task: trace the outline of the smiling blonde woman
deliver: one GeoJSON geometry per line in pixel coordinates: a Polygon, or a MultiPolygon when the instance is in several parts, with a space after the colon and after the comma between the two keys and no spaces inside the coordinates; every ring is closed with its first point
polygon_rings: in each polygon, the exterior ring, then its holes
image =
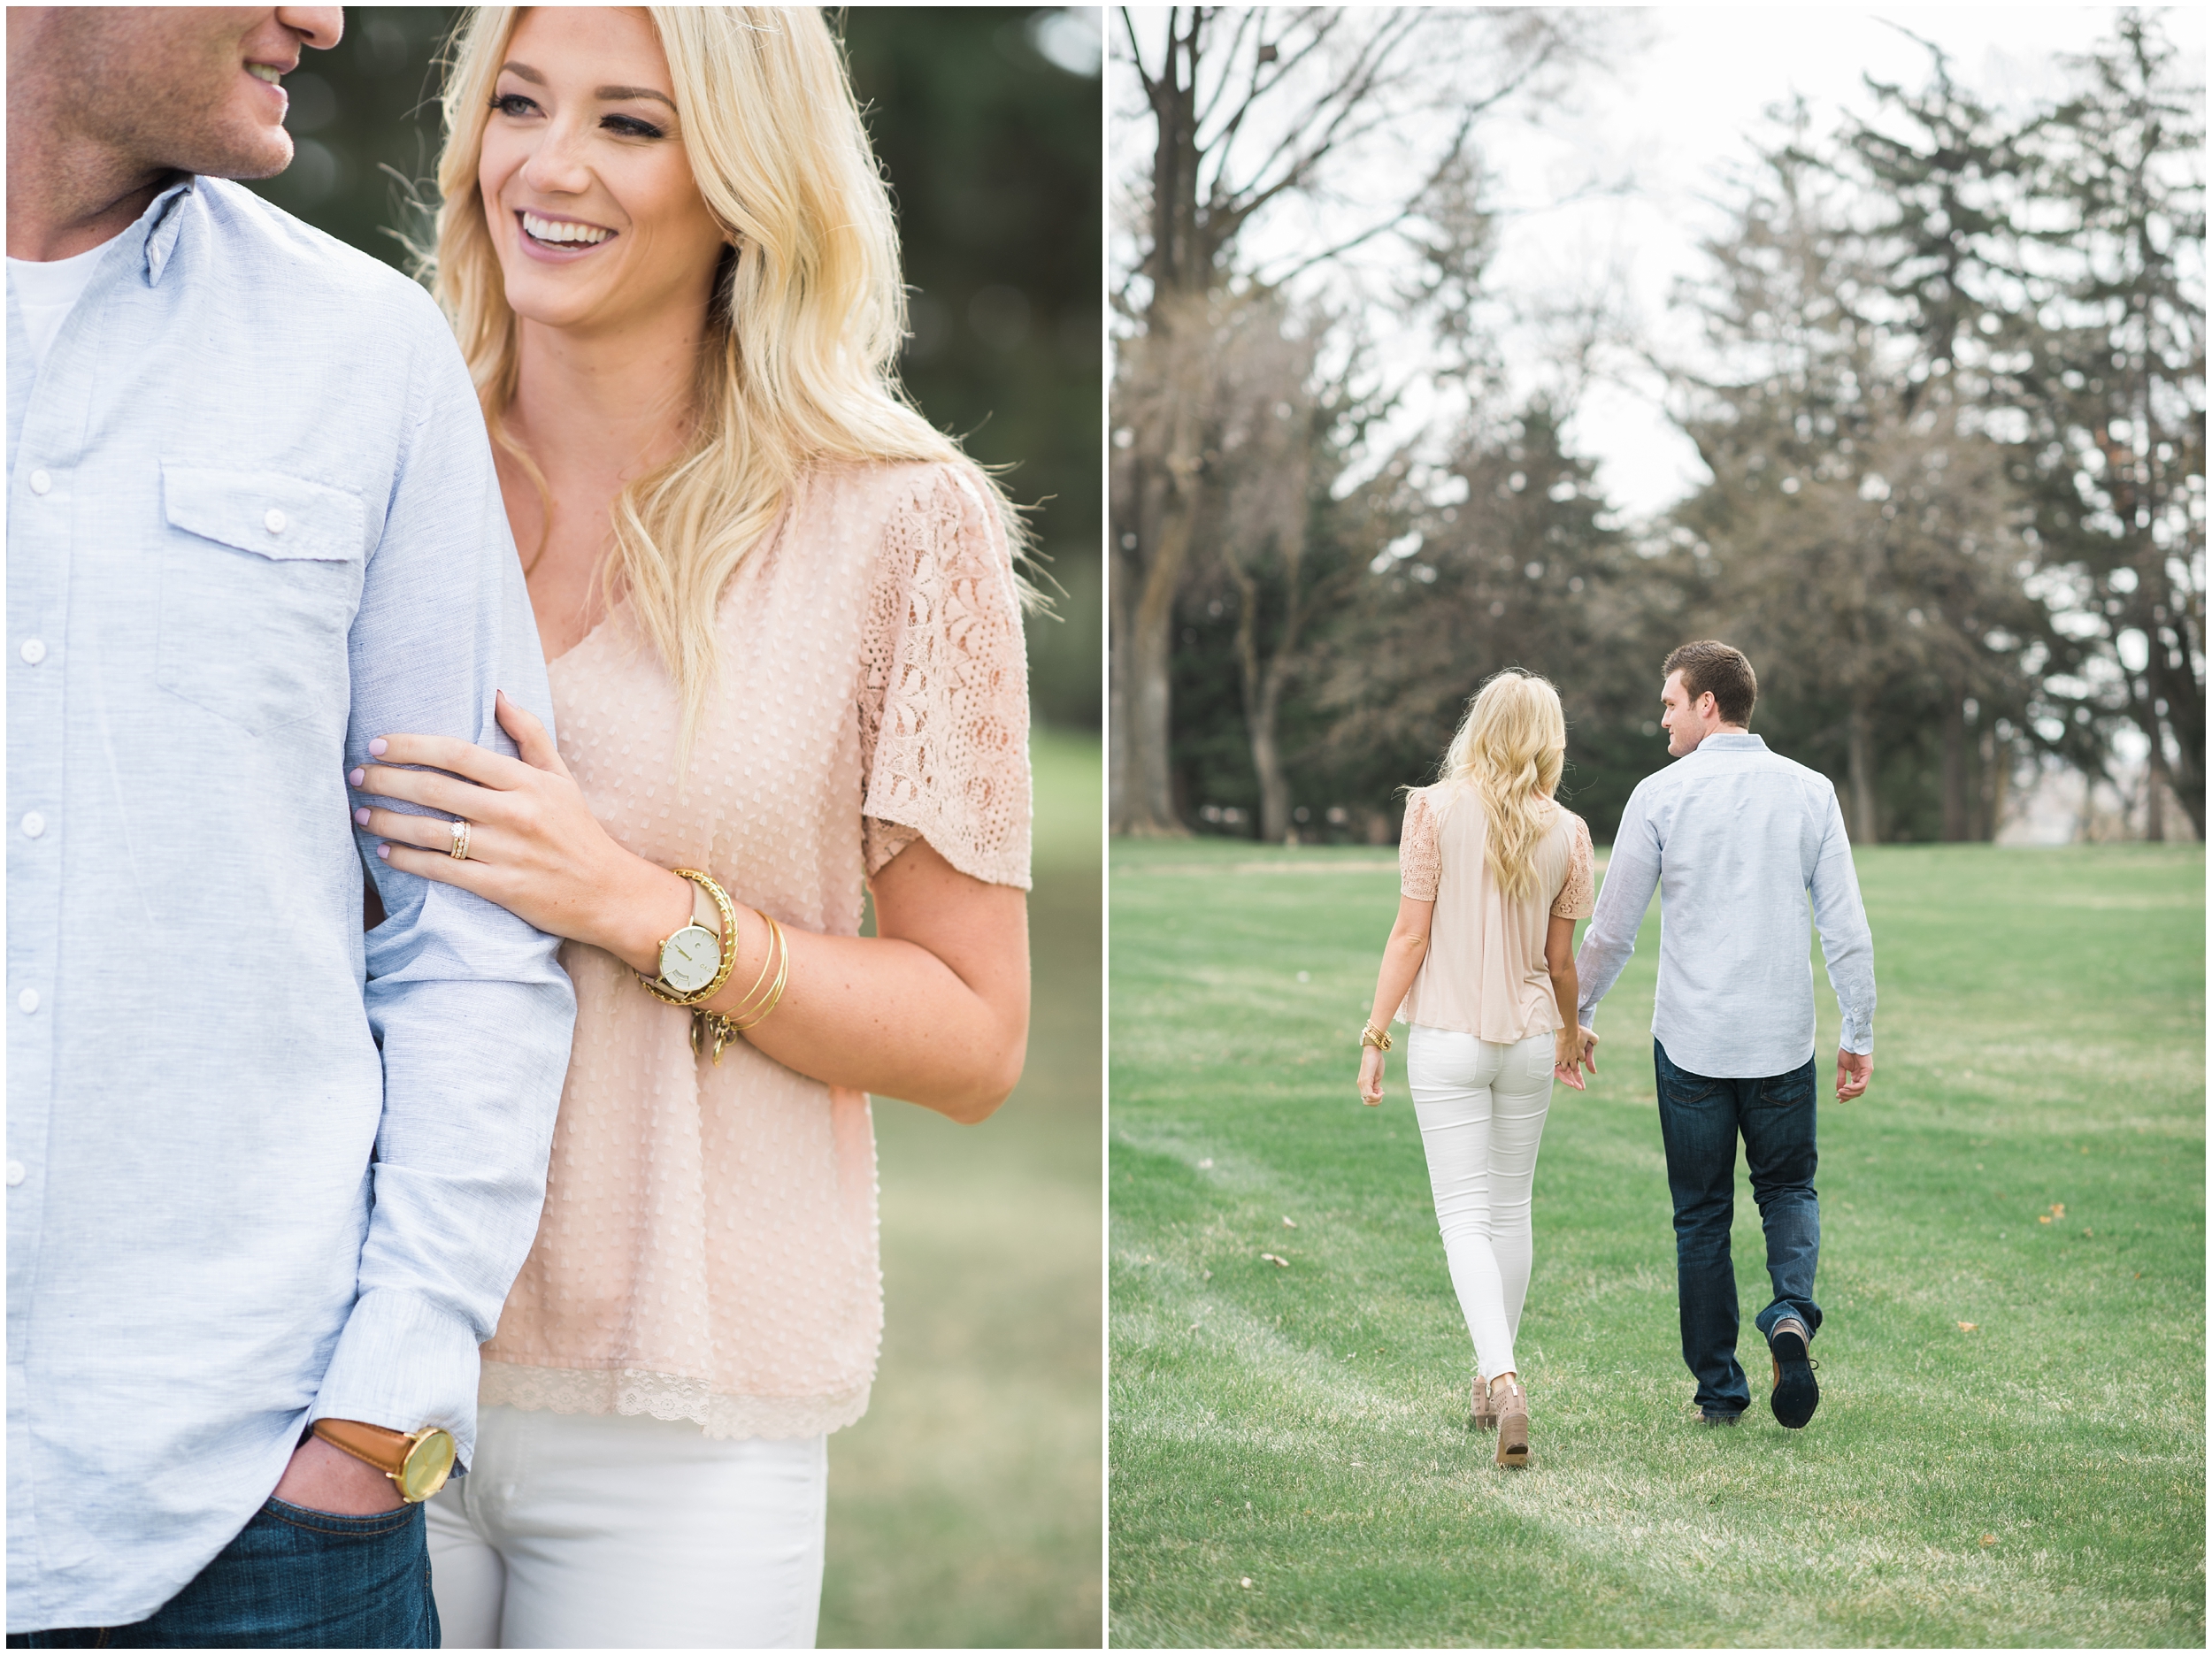
{"type": "Polygon", "coordinates": [[[971,1122],[992,1112],[1018,1078],[1026,1041],[1029,788],[1025,666],[1010,512],[993,485],[902,401],[889,373],[904,324],[893,217],[833,41],[816,8],[480,9],[464,26],[448,85],[435,283],[478,383],[551,678],[558,739],[502,696],[496,716],[521,756],[396,733],[351,779],[380,855],[560,934],[580,1008],[539,1232],[484,1355],[478,1457],[430,1513],[436,1598],[450,1645],[795,1646],[813,1643],[822,1570],[826,1436],[865,1410],[881,1326],[870,1101],[877,1091],[971,1122]],[[870,890],[878,934],[857,936],[870,890]]]}

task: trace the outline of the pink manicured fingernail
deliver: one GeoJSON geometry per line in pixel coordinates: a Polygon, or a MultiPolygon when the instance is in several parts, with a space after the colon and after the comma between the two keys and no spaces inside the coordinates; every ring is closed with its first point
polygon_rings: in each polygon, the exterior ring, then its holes
{"type": "Polygon", "coordinates": [[[380,844],[376,848],[376,854],[384,860],[388,861],[390,853],[389,846],[380,844]]]}
{"type": "Polygon", "coordinates": [[[349,773],[348,779],[350,785],[359,787],[365,783],[365,773],[364,769],[357,767],[349,773]]]}
{"type": "Polygon", "coordinates": [[[371,816],[371,811],[366,807],[357,809],[354,813],[354,819],[357,824],[364,826],[368,825],[371,816]]]}
{"type": "Polygon", "coordinates": [[[367,747],[371,756],[382,756],[388,750],[388,742],[382,738],[372,739],[367,747]]]}

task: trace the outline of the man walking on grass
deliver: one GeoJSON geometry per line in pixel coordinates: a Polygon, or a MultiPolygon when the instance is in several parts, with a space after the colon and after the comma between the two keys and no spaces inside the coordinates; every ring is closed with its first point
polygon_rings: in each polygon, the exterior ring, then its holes
{"type": "Polygon", "coordinates": [[[1673,1203],[1683,1357],[1698,1382],[1696,1402],[1707,1424],[1733,1425],[1750,1401],[1747,1378],[1735,1356],[1740,1314],[1730,1249],[1736,1141],[1740,1134],[1763,1228],[1774,1298],[1755,1321],[1772,1353],[1771,1408],[1779,1424],[1796,1429],[1809,1421],[1820,1398],[1808,1348],[1823,1316],[1812,1296],[1819,1248],[1814,1003],[1806,893],[1842,1015],[1835,1093],[1840,1102],[1862,1096],[1871,1078],[1872,946],[1839,807],[1829,779],[1771,751],[1747,730],[1757,682],[1743,654],[1711,640],[1677,647],[1663,663],[1663,722],[1676,763],[1642,781],[1627,803],[1577,966],[1586,1059],[1595,1045],[1594,1009],[1624,966],[1655,887],[1663,895],[1659,971],[1653,1027],[1657,1101],[1673,1203]]]}

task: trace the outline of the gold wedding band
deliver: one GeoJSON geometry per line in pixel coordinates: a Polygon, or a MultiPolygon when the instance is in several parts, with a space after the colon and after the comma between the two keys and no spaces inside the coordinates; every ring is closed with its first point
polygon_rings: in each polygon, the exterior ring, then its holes
{"type": "Polygon", "coordinates": [[[466,819],[456,818],[450,823],[451,840],[449,854],[452,859],[458,861],[468,860],[471,824],[466,819]]]}

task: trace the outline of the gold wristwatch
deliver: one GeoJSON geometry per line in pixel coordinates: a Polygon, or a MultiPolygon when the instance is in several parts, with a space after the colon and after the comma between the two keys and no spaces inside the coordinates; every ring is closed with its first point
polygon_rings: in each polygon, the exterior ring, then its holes
{"type": "Polygon", "coordinates": [[[455,1462],[457,1450],[453,1436],[441,1428],[427,1427],[412,1433],[403,1433],[354,1421],[325,1418],[315,1422],[312,1434],[338,1450],[382,1472],[397,1484],[403,1503],[419,1504],[434,1495],[446,1483],[455,1462]]]}
{"type": "Polygon", "coordinates": [[[673,870],[694,886],[694,917],[659,945],[657,977],[640,977],[649,990],[667,1003],[691,1007],[710,999],[723,987],[735,962],[735,916],[729,899],[715,881],[694,870],[673,870]]]}

